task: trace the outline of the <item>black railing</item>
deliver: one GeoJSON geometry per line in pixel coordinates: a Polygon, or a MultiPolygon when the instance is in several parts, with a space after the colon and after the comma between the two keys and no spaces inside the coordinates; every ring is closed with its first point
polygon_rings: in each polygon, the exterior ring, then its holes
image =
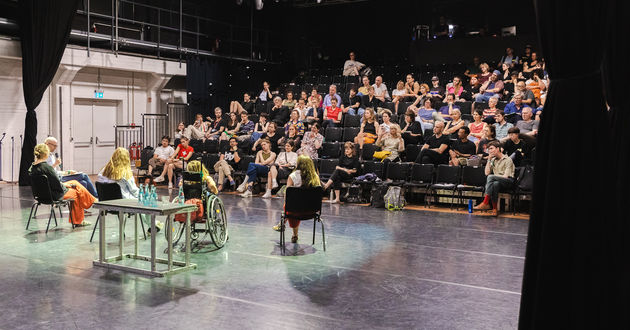
{"type": "Polygon", "coordinates": [[[155,148],[160,145],[162,136],[168,135],[169,127],[169,114],[142,114],[142,121],[144,129],[142,141],[145,146],[151,146],[155,148]]]}

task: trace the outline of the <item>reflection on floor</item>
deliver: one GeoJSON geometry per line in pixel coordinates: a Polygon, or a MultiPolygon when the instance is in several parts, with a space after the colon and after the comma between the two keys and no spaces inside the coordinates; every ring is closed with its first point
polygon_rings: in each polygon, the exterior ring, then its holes
{"type": "MultiPolygon", "coordinates": [[[[325,203],[323,209],[327,237],[327,251],[323,253],[319,228],[315,245],[311,246],[312,222],[304,223],[298,244],[288,244],[288,250],[293,256],[279,256],[277,244],[279,235],[270,228],[279,220],[282,200],[245,199],[232,195],[222,195],[229,218],[230,239],[224,249],[194,254],[191,260],[200,266],[196,270],[163,278],[151,278],[92,267],[92,262],[97,256],[97,234],[94,243],[88,243],[92,227],[72,230],[65,215],[59,226],[44,234],[49,207],[43,206],[28,232],[24,230],[32,201],[30,189],[0,184],[0,309],[3,315],[1,328],[20,329],[47,328],[109,329],[128,328],[290,328],[295,329],[336,328],[516,329],[528,221],[524,220],[410,210],[396,212],[353,205],[333,205],[325,203]]],[[[117,223],[112,215],[107,223],[108,250],[114,253],[118,235],[117,223]]],[[[160,234],[158,251],[163,252],[165,245],[164,236],[160,234]]],[[[131,225],[127,225],[127,246],[131,245],[131,225]]],[[[141,240],[141,249],[148,252],[149,241],[141,240]]],[[[94,224],[97,215],[86,217],[94,224]]]]}

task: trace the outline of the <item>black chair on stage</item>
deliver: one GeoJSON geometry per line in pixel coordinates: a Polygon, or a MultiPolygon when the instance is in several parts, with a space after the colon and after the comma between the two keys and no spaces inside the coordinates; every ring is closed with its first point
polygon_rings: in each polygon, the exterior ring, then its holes
{"type": "MultiPolygon", "coordinates": [[[[108,183],[96,182],[95,184],[99,197],[99,201],[105,201],[109,200],[122,199],[122,193],[118,184],[119,183],[108,183]]],[[[95,231],[98,227],[99,221],[99,217],[97,217],[90,239],[90,242],[92,242],[95,231]]],[[[140,221],[145,241],[146,239],[146,233],[144,223],[140,221]]],[[[106,211],[105,216],[108,214],[117,215],[119,214],[118,211],[106,211]]],[[[127,218],[131,218],[131,214],[127,214],[127,218]]]]}
{"type": "Polygon", "coordinates": [[[458,201],[460,205],[463,198],[463,191],[472,191],[484,193],[485,189],[486,181],[487,178],[485,174],[485,167],[479,166],[464,166],[462,170],[462,182],[456,186],[456,190],[458,193],[458,201]]]}
{"type": "Polygon", "coordinates": [[[58,226],[55,210],[55,208],[59,208],[60,220],[62,216],[61,208],[65,206],[70,212],[70,220],[73,229],[75,227],[72,220],[71,206],[75,199],[61,199],[57,200],[53,199],[47,176],[43,175],[30,175],[32,192],[35,200],[32,206],[26,228],[28,230],[32,217],[36,216],[38,207],[43,204],[51,206],[49,217],[46,229],[47,234],[52,218],[55,222],[55,226],[58,226]]]}
{"type": "Polygon", "coordinates": [[[321,217],[321,210],[323,194],[324,194],[322,186],[319,187],[309,188],[289,187],[286,189],[284,210],[281,216],[280,244],[282,256],[286,254],[285,230],[286,226],[285,221],[289,218],[303,221],[312,219],[314,221],[313,230],[313,244],[315,244],[315,240],[316,226],[317,222],[321,223],[323,250],[326,251],[324,223],[321,217]]]}
{"type": "MultiPolygon", "coordinates": [[[[432,190],[433,194],[433,199],[437,205],[438,201],[438,190],[448,190],[452,191],[451,200],[451,210],[452,208],[455,197],[456,188],[459,183],[460,175],[460,166],[451,166],[443,164],[438,166],[436,178],[435,183],[429,186],[427,193],[428,195],[432,190]]],[[[427,207],[431,206],[430,205],[427,198],[427,207]]]]}

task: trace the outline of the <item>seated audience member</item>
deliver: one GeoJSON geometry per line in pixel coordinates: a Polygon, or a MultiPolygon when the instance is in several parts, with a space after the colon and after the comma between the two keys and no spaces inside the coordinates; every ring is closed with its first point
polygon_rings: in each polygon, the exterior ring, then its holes
{"type": "Polygon", "coordinates": [[[479,93],[475,99],[475,102],[487,102],[491,98],[500,98],[502,94],[504,86],[503,81],[499,80],[500,72],[496,69],[491,75],[489,80],[484,83],[479,89],[479,93]]]}
{"type": "Polygon", "coordinates": [[[286,122],[288,121],[289,117],[289,109],[282,105],[282,99],[277,96],[273,98],[274,105],[270,111],[270,118],[271,122],[275,122],[278,126],[283,127],[286,122]]]}
{"type": "Polygon", "coordinates": [[[306,155],[313,159],[318,159],[318,151],[321,147],[324,139],[323,135],[320,134],[320,126],[318,123],[314,123],[311,127],[310,131],[305,133],[303,139],[301,143],[301,148],[297,151],[298,155],[306,155]]]}
{"type": "Polygon", "coordinates": [[[340,125],[341,123],[343,112],[342,108],[337,106],[337,100],[333,98],[331,101],[331,106],[325,107],[323,119],[324,119],[323,126],[324,128],[331,127],[335,127],[340,125]]]}
{"type": "Polygon", "coordinates": [[[255,104],[253,100],[251,99],[251,95],[247,92],[245,92],[243,96],[243,100],[242,102],[236,101],[232,101],[230,104],[230,113],[237,113],[239,116],[244,110],[248,113],[253,113],[255,104]]]}
{"type": "Polygon", "coordinates": [[[405,143],[400,133],[400,129],[399,125],[395,124],[391,124],[388,132],[381,131],[381,134],[378,138],[375,144],[380,147],[381,147],[383,151],[389,151],[390,155],[385,158],[385,160],[392,161],[400,161],[399,154],[405,150],[405,143]]]}
{"type": "Polygon", "coordinates": [[[252,197],[252,187],[259,176],[265,176],[268,174],[269,168],[275,161],[276,157],[276,153],[272,151],[270,141],[266,139],[260,139],[262,149],[257,154],[255,158],[255,162],[250,163],[248,166],[247,174],[242,184],[236,190],[241,193],[240,197],[252,197]]]}
{"type": "Polygon", "coordinates": [[[302,135],[303,135],[305,131],[305,127],[303,123],[299,120],[299,110],[295,109],[291,111],[289,120],[284,126],[285,135],[287,134],[290,127],[294,125],[297,130],[297,134],[301,136],[302,135]]]}
{"type": "Polygon", "coordinates": [[[294,145],[294,150],[298,149],[301,143],[301,136],[297,134],[297,128],[294,126],[290,126],[286,134],[278,141],[278,146],[282,146],[286,145],[287,142],[291,141],[294,145]]]}
{"type": "MultiPolygon", "coordinates": [[[[414,79],[412,74],[408,74],[406,77],[405,90],[406,90],[403,101],[410,102],[416,102],[417,100],[418,95],[420,91],[420,84],[414,79]]],[[[427,91],[428,93],[428,89],[427,87],[427,91]]]]}
{"type": "Polygon", "coordinates": [[[540,103],[540,99],[542,92],[546,90],[547,86],[542,78],[544,74],[542,70],[539,69],[532,72],[531,79],[526,81],[526,88],[531,91],[534,95],[535,99],[535,105],[533,102],[530,106],[535,107],[540,103]]]}
{"type": "Polygon", "coordinates": [[[459,166],[457,165],[466,166],[468,163],[468,159],[475,154],[476,150],[475,144],[468,139],[468,136],[470,131],[468,127],[464,126],[458,130],[458,138],[453,142],[449,151],[450,159],[450,164],[454,166],[459,166]]]}
{"type": "MultiPolygon", "coordinates": [[[[318,93],[316,88],[313,88],[309,97],[308,100],[310,104],[314,105],[315,108],[317,108],[321,107],[323,100],[322,96],[318,93]]],[[[336,92],[336,85],[335,87],[335,94],[336,92]]]]}
{"type": "Polygon", "coordinates": [[[263,89],[259,95],[258,98],[259,101],[266,102],[271,101],[273,97],[271,91],[270,92],[270,87],[268,82],[264,81],[263,84],[263,89]]]}
{"type": "Polygon", "coordinates": [[[429,86],[426,84],[421,84],[419,89],[419,93],[412,104],[413,106],[417,106],[418,104],[423,105],[424,105],[427,100],[431,100],[432,102],[432,95],[431,97],[429,86]]]}
{"type": "Polygon", "coordinates": [[[291,141],[287,141],[284,147],[284,151],[280,152],[276,158],[274,164],[270,166],[269,173],[268,171],[267,187],[266,191],[262,198],[272,198],[272,189],[277,188],[278,184],[277,179],[281,180],[287,178],[291,172],[295,169],[297,162],[298,155],[295,151],[295,144],[291,141]]]}
{"type": "Polygon", "coordinates": [[[479,56],[473,56],[473,61],[471,65],[467,66],[466,70],[464,73],[464,75],[470,78],[475,77],[479,74],[481,73],[480,66],[481,62],[479,56]]]}
{"type": "Polygon", "coordinates": [[[504,80],[504,84],[503,99],[510,99],[514,96],[517,89],[518,79],[518,72],[514,71],[512,71],[507,79],[504,80]]]}
{"type": "Polygon", "coordinates": [[[255,124],[254,130],[252,134],[252,141],[255,142],[264,134],[266,133],[269,125],[268,118],[268,114],[262,112],[259,116],[259,122],[255,124]]]}
{"type": "Polygon", "coordinates": [[[258,146],[262,141],[263,139],[270,143],[270,149],[275,153],[279,151],[278,145],[278,141],[283,137],[282,133],[278,131],[276,122],[271,122],[267,127],[267,131],[255,142],[252,148],[252,151],[256,151],[258,146]]]}
{"type": "Polygon", "coordinates": [[[203,121],[203,116],[199,113],[195,115],[195,120],[193,124],[188,126],[185,135],[188,139],[201,140],[205,139],[206,135],[209,131],[207,123],[203,121]]]}
{"type": "Polygon", "coordinates": [[[348,96],[346,104],[349,105],[343,110],[347,113],[351,115],[357,115],[362,116],[364,112],[364,110],[361,106],[361,98],[356,92],[355,88],[351,88],[349,92],[349,96],[348,96]]]}
{"type": "Polygon", "coordinates": [[[523,66],[525,62],[529,62],[531,59],[532,46],[528,44],[524,47],[523,53],[520,57],[519,61],[519,65],[522,67],[523,66]]]}
{"type": "Polygon", "coordinates": [[[535,96],[533,92],[531,90],[527,89],[526,82],[524,81],[517,81],[515,86],[514,97],[512,98],[512,102],[514,102],[514,98],[515,96],[520,94],[522,103],[523,103],[527,106],[535,106],[535,96]]]}
{"type": "Polygon", "coordinates": [[[405,88],[405,84],[401,81],[398,81],[396,88],[392,92],[392,97],[393,97],[392,101],[394,104],[396,114],[398,111],[398,106],[400,102],[404,100],[406,92],[405,88]]]}
{"type": "Polygon", "coordinates": [[[222,110],[219,106],[214,109],[215,118],[210,123],[208,130],[205,134],[205,139],[215,140],[219,138],[225,130],[227,126],[227,120],[223,117],[222,110]]]}
{"type": "MultiPolygon", "coordinates": [[[[294,187],[313,188],[321,186],[321,183],[319,177],[312,160],[307,156],[303,155],[298,157],[296,170],[290,174],[287,180],[287,187],[294,187]]],[[[291,239],[291,243],[297,243],[298,239],[298,229],[300,224],[300,220],[296,219],[295,215],[287,214],[285,219],[289,222],[289,226],[293,229],[293,235],[291,239]]],[[[274,230],[278,231],[282,230],[281,223],[273,227],[274,230]]]]}
{"type": "Polygon", "coordinates": [[[532,147],[524,140],[520,138],[520,129],[517,127],[513,127],[508,130],[508,139],[504,143],[503,148],[505,152],[512,160],[515,166],[521,166],[522,161],[529,160],[532,147]]]}
{"type": "Polygon", "coordinates": [[[307,114],[309,109],[307,106],[307,100],[305,99],[298,99],[297,103],[294,109],[298,111],[299,116],[298,120],[302,122],[305,122],[307,114]]]}
{"type": "Polygon", "coordinates": [[[505,85],[507,81],[509,81],[512,72],[510,67],[509,64],[506,64],[504,63],[500,65],[501,69],[500,68],[501,74],[498,80],[503,80],[504,82],[504,88],[505,90],[505,85]]]}
{"type": "Polygon", "coordinates": [[[380,131],[380,126],[377,122],[375,112],[372,108],[367,108],[364,114],[363,119],[360,127],[360,131],[354,139],[354,143],[359,145],[361,151],[365,143],[370,144],[374,143],[376,140],[380,131]]]}
{"type": "Polygon", "coordinates": [[[435,121],[444,121],[438,114],[436,110],[432,108],[432,102],[430,98],[424,101],[424,106],[417,111],[416,121],[420,122],[423,129],[423,131],[429,129],[433,129],[435,121]]]}
{"type": "Polygon", "coordinates": [[[433,127],[434,134],[428,138],[425,139],[425,143],[415,161],[416,163],[425,164],[432,164],[436,165],[448,163],[449,157],[448,149],[449,143],[449,138],[447,135],[443,135],[444,122],[436,122],[434,128],[433,127]]]}
{"type": "Polygon", "coordinates": [[[376,112],[378,108],[382,106],[382,102],[375,96],[374,92],[374,88],[371,86],[369,86],[367,95],[363,95],[362,98],[362,103],[361,107],[365,109],[369,109],[368,108],[372,109],[376,112]]]}
{"type": "Polygon", "coordinates": [[[521,118],[523,110],[527,108],[532,109],[522,102],[522,94],[517,94],[513,97],[512,101],[505,106],[504,111],[507,120],[514,124],[521,118]]]}
{"type": "Polygon", "coordinates": [[[523,76],[527,78],[530,78],[535,70],[538,70],[543,68],[542,63],[538,58],[537,54],[536,52],[532,52],[529,61],[524,61],[523,64],[523,76]]]}
{"type": "Polygon", "coordinates": [[[180,139],[180,144],[176,148],[174,153],[169,158],[166,164],[167,169],[168,181],[168,188],[172,189],[173,185],[172,184],[173,174],[175,169],[183,169],[183,161],[187,161],[193,156],[194,150],[189,144],[189,139],[185,136],[180,139]]]}
{"type": "Polygon", "coordinates": [[[439,102],[444,98],[445,94],[445,89],[444,87],[440,85],[439,79],[437,76],[433,76],[431,80],[432,85],[429,91],[434,102],[439,102]]]}
{"type": "Polygon", "coordinates": [[[446,85],[446,91],[447,95],[451,93],[454,97],[454,101],[459,101],[461,96],[464,91],[464,90],[461,79],[459,76],[455,76],[452,82],[446,85]]]}
{"type": "Polygon", "coordinates": [[[173,138],[174,138],[174,142],[179,140],[182,136],[184,136],[186,129],[184,122],[179,122],[176,130],[175,130],[173,138]]]}
{"type": "Polygon", "coordinates": [[[324,108],[330,106],[331,106],[331,99],[334,99],[333,98],[337,100],[337,105],[342,104],[342,100],[340,96],[336,93],[337,89],[336,85],[333,84],[329,86],[329,92],[324,98],[320,106],[318,107],[324,108]]]}
{"type": "Polygon", "coordinates": [[[498,99],[496,98],[491,98],[488,102],[488,107],[483,110],[483,121],[492,126],[495,122],[495,116],[497,112],[497,111],[501,111],[497,108],[498,99]]]}
{"type": "Polygon", "coordinates": [[[322,117],[320,113],[320,109],[318,107],[315,103],[317,101],[311,101],[307,108],[307,112],[305,120],[305,122],[309,124],[309,125],[315,123],[315,122],[319,122],[322,117]]]}
{"type": "Polygon", "coordinates": [[[485,168],[485,173],[487,176],[484,199],[481,203],[474,207],[475,210],[483,210],[492,209],[492,215],[497,216],[498,214],[498,196],[501,190],[508,190],[513,184],[513,180],[515,167],[510,157],[505,156],[501,151],[500,144],[498,141],[493,141],[488,144],[488,150],[489,158],[485,168]]]}
{"type": "Polygon", "coordinates": [[[361,69],[365,67],[365,64],[362,63],[355,60],[356,56],[354,52],[350,52],[349,57],[349,59],[345,61],[343,69],[343,76],[358,76],[361,69]]]}
{"type": "Polygon", "coordinates": [[[496,129],[496,138],[500,140],[507,138],[508,132],[508,131],[513,125],[505,120],[505,116],[504,112],[499,110],[496,114],[495,117],[495,124],[493,125],[496,129]]]}
{"type": "Polygon", "coordinates": [[[466,123],[461,117],[461,111],[458,109],[453,109],[451,114],[452,120],[446,122],[443,134],[448,136],[453,139],[456,139],[457,137],[458,130],[463,127],[466,127],[466,123]]]}
{"type": "Polygon", "coordinates": [[[226,123],[226,126],[219,139],[222,141],[224,140],[228,140],[232,137],[237,135],[237,134],[240,130],[240,122],[236,112],[231,112],[229,115],[229,119],[226,123]]]}
{"type": "Polygon", "coordinates": [[[76,180],[72,180],[61,183],[56,172],[47,162],[48,157],[50,152],[46,144],[42,143],[35,146],[34,151],[34,160],[28,171],[30,176],[43,175],[47,177],[50,190],[54,200],[67,199],[75,199],[71,204],[71,218],[68,220],[75,226],[89,226],[91,223],[84,221],[84,210],[90,208],[96,199],[89,191],[76,180]]]}
{"type": "Polygon", "coordinates": [[[518,127],[521,133],[533,136],[537,136],[539,122],[532,119],[532,108],[524,108],[522,114],[523,119],[517,122],[516,127],[518,127]]]}
{"type": "Polygon", "coordinates": [[[240,161],[241,157],[240,152],[238,148],[238,142],[236,138],[232,137],[229,141],[229,146],[225,149],[220,151],[220,156],[219,160],[214,165],[214,169],[218,176],[218,191],[222,191],[225,178],[227,178],[229,182],[230,186],[234,186],[235,182],[231,174],[240,161]]]}
{"type": "Polygon", "coordinates": [[[415,115],[412,110],[405,113],[405,125],[401,132],[404,141],[406,145],[410,144],[417,145],[424,142],[423,139],[423,133],[421,124],[415,120],[415,115]]]}
{"type": "Polygon", "coordinates": [[[241,120],[239,123],[239,129],[236,133],[236,137],[239,142],[244,141],[248,141],[250,140],[255,127],[254,121],[249,120],[248,111],[242,111],[240,115],[241,120]]]}
{"type": "Polygon", "coordinates": [[[382,81],[383,80],[381,76],[376,76],[375,80],[375,84],[371,86],[374,87],[376,97],[383,102],[384,102],[391,99],[386,86],[382,81]]]}
{"type": "Polygon", "coordinates": [[[482,85],[490,79],[491,74],[489,65],[487,63],[483,63],[479,65],[481,72],[481,73],[477,75],[477,78],[480,84],[482,85]]]}
{"type": "MultiPolygon", "coordinates": [[[[218,190],[214,181],[212,177],[209,173],[206,167],[198,160],[193,160],[187,164],[186,171],[196,173],[202,173],[202,179],[205,183],[208,190],[213,194],[218,194],[218,190]]],[[[180,186],[183,185],[183,182],[180,182],[180,186]]]]}
{"type": "Polygon", "coordinates": [[[545,102],[546,102],[546,95],[541,95],[541,102],[539,106],[540,107],[534,108],[532,112],[535,117],[535,120],[539,121],[539,123],[542,116],[543,111],[545,102]]]}
{"type": "Polygon", "coordinates": [[[363,77],[362,78],[362,86],[358,88],[358,95],[363,96],[368,94],[368,90],[370,86],[371,88],[369,77],[365,76],[363,77]]]}
{"type": "Polygon", "coordinates": [[[487,147],[489,143],[493,141],[497,141],[496,136],[496,130],[494,125],[488,125],[483,131],[483,138],[479,142],[477,148],[476,154],[483,159],[487,161],[488,155],[487,147]]]}
{"type": "Polygon", "coordinates": [[[308,93],[304,90],[303,89],[300,93],[300,96],[297,101],[299,102],[299,100],[303,100],[305,105],[306,104],[308,103],[308,93]]]}
{"type": "Polygon", "coordinates": [[[72,170],[61,171],[60,169],[61,161],[55,153],[58,143],[57,139],[53,137],[47,137],[44,141],[44,143],[49,149],[48,157],[46,161],[56,172],[61,182],[77,181],[90,192],[94,197],[98,197],[97,192],[89,176],[84,173],[78,173],[72,170]]]}
{"type": "Polygon", "coordinates": [[[163,168],[163,169],[160,175],[154,179],[154,182],[161,182],[165,180],[165,176],[168,169],[166,165],[169,159],[176,151],[169,145],[171,139],[167,136],[163,136],[161,141],[161,145],[155,148],[153,156],[149,161],[148,170],[148,175],[152,175],[154,168],[163,168]]]}
{"type": "Polygon", "coordinates": [[[297,102],[294,98],[293,92],[291,91],[287,91],[286,94],[286,100],[285,98],[282,102],[282,106],[285,107],[286,107],[290,110],[289,111],[293,110],[293,109],[297,103],[297,102]]]}
{"type": "Polygon", "coordinates": [[[482,121],[483,115],[483,110],[477,109],[473,111],[473,122],[469,123],[468,127],[470,131],[469,139],[476,143],[481,139],[483,130],[488,124],[482,121]]]}
{"type": "Polygon", "coordinates": [[[339,165],[336,167],[331,176],[324,186],[324,190],[328,190],[332,184],[335,195],[335,199],[329,202],[334,203],[340,203],[340,192],[343,182],[351,182],[357,174],[360,168],[360,164],[359,159],[356,154],[356,150],[353,143],[349,142],[344,142],[344,154],[339,160],[339,165]]]}
{"type": "Polygon", "coordinates": [[[382,121],[383,121],[380,125],[380,134],[388,133],[390,129],[390,128],[393,124],[391,121],[391,111],[390,111],[386,109],[382,113],[382,121]]]}
{"type": "Polygon", "coordinates": [[[460,97],[460,101],[465,101],[467,100],[474,101],[475,99],[479,94],[481,85],[478,80],[477,77],[474,76],[470,78],[470,80],[468,89],[464,91],[460,97]]]}
{"type": "Polygon", "coordinates": [[[508,65],[509,69],[513,67],[519,63],[519,58],[518,56],[514,54],[514,49],[510,47],[506,47],[506,54],[502,56],[499,62],[498,61],[499,65],[504,65],[502,64],[508,65]]]}
{"type": "Polygon", "coordinates": [[[461,111],[459,106],[454,103],[455,101],[455,96],[456,95],[448,93],[444,101],[447,104],[439,108],[439,113],[443,119],[447,120],[451,120],[452,118],[452,113],[454,109],[457,109],[461,111]]]}

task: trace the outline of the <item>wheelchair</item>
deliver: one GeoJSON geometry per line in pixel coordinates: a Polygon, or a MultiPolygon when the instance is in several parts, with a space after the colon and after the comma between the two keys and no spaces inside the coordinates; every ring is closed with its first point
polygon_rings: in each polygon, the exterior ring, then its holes
{"type": "MultiPolygon", "coordinates": [[[[227,217],[224,206],[222,201],[219,197],[208,190],[205,183],[203,182],[201,173],[184,171],[182,174],[184,196],[186,200],[196,198],[201,200],[204,207],[204,213],[202,219],[194,221],[191,218],[191,250],[195,252],[201,250],[205,245],[207,235],[217,249],[223,248],[228,239],[227,217]]],[[[173,243],[173,247],[177,245],[185,230],[185,221],[180,221],[173,219],[173,230],[176,234],[173,243]]],[[[179,195],[173,199],[172,203],[179,203],[179,195]]],[[[165,236],[168,241],[168,231],[165,229],[165,236]]]]}

